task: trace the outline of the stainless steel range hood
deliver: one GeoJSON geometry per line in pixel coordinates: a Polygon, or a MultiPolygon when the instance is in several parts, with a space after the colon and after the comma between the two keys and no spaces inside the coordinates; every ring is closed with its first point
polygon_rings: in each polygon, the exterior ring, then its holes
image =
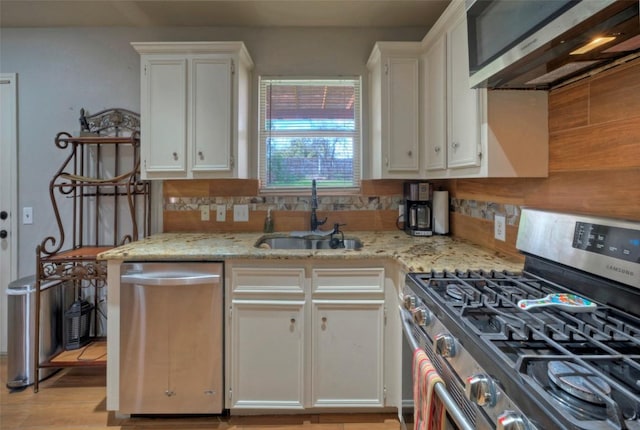
{"type": "Polygon", "coordinates": [[[549,89],[596,68],[601,68],[622,58],[631,58],[635,55],[640,55],[640,35],[639,0],[517,0],[467,0],[467,20],[469,43],[470,86],[476,88],[481,87],[511,89],[549,89]]]}

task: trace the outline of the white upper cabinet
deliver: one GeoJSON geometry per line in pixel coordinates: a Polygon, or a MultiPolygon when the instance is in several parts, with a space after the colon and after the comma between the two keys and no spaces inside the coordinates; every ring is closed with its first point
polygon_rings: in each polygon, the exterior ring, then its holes
{"type": "Polygon", "coordinates": [[[447,105],[446,76],[446,35],[442,34],[426,50],[424,57],[424,89],[423,93],[425,110],[422,118],[424,126],[424,139],[423,143],[424,151],[424,165],[426,171],[441,170],[447,169],[447,114],[446,109],[447,105]]]}
{"type": "Polygon", "coordinates": [[[463,14],[455,18],[452,26],[446,31],[447,47],[446,53],[447,59],[447,95],[448,105],[447,113],[448,117],[447,128],[447,164],[449,168],[472,167],[480,165],[482,150],[480,142],[480,128],[479,118],[480,114],[479,97],[479,90],[469,88],[468,83],[469,71],[467,53],[467,32],[465,15],[463,14]]]}
{"type": "Polygon", "coordinates": [[[369,72],[369,103],[370,121],[369,134],[372,161],[371,178],[418,178],[420,173],[420,108],[419,91],[420,69],[420,42],[378,42],[374,47],[367,64],[369,72]]]}
{"type": "Polygon", "coordinates": [[[242,42],[143,42],[131,44],[141,55],[141,141],[142,175],[145,179],[248,177],[248,129],[250,73],[253,63],[242,42]]]}
{"type": "Polygon", "coordinates": [[[463,0],[453,0],[450,5],[423,40],[425,65],[424,80],[425,113],[423,117],[424,129],[424,167],[422,175],[423,179],[490,177],[546,177],[548,173],[548,93],[543,91],[532,91],[471,89],[469,85],[468,50],[465,5],[463,0]]]}

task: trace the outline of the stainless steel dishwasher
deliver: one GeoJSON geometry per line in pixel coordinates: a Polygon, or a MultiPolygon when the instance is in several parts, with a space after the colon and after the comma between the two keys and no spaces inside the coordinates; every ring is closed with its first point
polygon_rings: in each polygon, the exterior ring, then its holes
{"type": "Polygon", "coordinates": [[[124,263],[121,268],[120,361],[120,414],[219,414],[223,408],[223,263],[177,262],[149,263],[124,263]]]}

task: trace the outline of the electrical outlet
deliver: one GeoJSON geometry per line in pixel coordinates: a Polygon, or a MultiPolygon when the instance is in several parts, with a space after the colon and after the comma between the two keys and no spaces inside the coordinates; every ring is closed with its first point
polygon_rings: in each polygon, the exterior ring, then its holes
{"type": "Polygon", "coordinates": [[[24,207],[23,210],[23,224],[27,225],[28,224],[33,224],[33,208],[31,207],[24,207]]]}
{"type": "Polygon", "coordinates": [[[201,205],[200,207],[201,221],[209,221],[210,219],[210,209],[209,205],[201,205]]]}
{"type": "Polygon", "coordinates": [[[506,241],[506,220],[505,216],[496,214],[494,218],[494,236],[496,240],[506,241]]]}
{"type": "Polygon", "coordinates": [[[249,220],[249,210],[248,205],[234,205],[234,222],[248,222],[249,220]]]}
{"type": "Polygon", "coordinates": [[[216,221],[219,222],[224,222],[226,219],[226,205],[217,205],[216,208],[216,221]]]}
{"type": "Polygon", "coordinates": [[[399,204],[398,210],[399,209],[398,217],[398,222],[404,222],[404,217],[405,213],[404,210],[404,206],[403,204],[399,204]]]}

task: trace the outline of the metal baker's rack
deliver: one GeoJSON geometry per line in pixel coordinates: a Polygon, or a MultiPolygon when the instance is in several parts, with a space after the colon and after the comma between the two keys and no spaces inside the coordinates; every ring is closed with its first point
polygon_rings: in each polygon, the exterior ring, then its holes
{"type": "MultiPolygon", "coordinates": [[[[140,178],[140,119],[137,113],[124,109],[113,108],[87,116],[85,110],[81,109],[79,137],[65,132],[58,133],[55,138],[56,148],[68,151],[68,155],[50,181],[49,192],[58,233],[47,237],[36,247],[35,320],[34,375],[43,367],[60,368],[82,366],[106,366],[106,305],[106,266],[106,262],[98,260],[97,256],[102,252],[149,235],[150,224],[150,183],[140,178]],[[51,281],[60,281],[65,289],[72,288],[74,301],[65,313],[63,324],[64,338],[63,347],[46,360],[39,359],[41,286],[51,281]],[[101,327],[101,318],[105,320],[101,327]]],[[[34,392],[39,390],[39,378],[35,377],[34,392]]]]}

